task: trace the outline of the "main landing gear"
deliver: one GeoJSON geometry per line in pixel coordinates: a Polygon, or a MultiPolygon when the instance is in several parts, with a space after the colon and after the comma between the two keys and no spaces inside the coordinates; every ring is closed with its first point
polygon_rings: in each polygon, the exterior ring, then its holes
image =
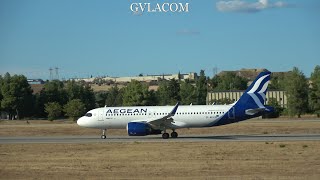
{"type": "Polygon", "coordinates": [[[106,139],[106,129],[103,129],[102,132],[101,139],[106,139]]]}
{"type": "MultiPolygon", "coordinates": [[[[169,137],[169,132],[168,134],[165,130],[163,134],[162,135],[163,140],[164,139],[168,139],[169,137]]],[[[178,137],[178,133],[173,130],[173,132],[171,134],[171,138],[177,138],[178,137]]]]}
{"type": "Polygon", "coordinates": [[[174,131],[171,133],[171,137],[173,138],[177,138],[178,137],[178,133],[174,131]]]}
{"type": "Polygon", "coordinates": [[[169,137],[169,133],[163,133],[162,136],[163,139],[168,139],[169,137]]]}

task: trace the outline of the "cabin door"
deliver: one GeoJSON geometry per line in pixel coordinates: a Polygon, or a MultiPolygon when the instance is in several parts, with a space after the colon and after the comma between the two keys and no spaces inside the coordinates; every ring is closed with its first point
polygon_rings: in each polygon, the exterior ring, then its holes
{"type": "Polygon", "coordinates": [[[104,114],[105,110],[104,109],[100,109],[102,110],[99,110],[98,115],[98,119],[99,125],[104,125],[106,119],[104,118],[104,114]]]}

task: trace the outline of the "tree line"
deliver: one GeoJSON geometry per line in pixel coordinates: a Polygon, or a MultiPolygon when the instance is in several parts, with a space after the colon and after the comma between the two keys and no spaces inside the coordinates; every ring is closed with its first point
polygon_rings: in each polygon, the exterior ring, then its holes
{"type": "Polygon", "coordinates": [[[90,86],[83,83],[77,83],[74,81],[63,82],[58,80],[51,81],[44,84],[44,88],[38,94],[33,94],[31,87],[28,83],[27,78],[22,75],[15,75],[11,76],[8,72],[2,77],[0,75],[0,99],[1,103],[0,110],[2,112],[6,112],[8,116],[7,119],[19,119],[27,117],[47,118],[51,120],[63,116],[67,116],[73,119],[75,119],[88,110],[95,108],[95,96],[90,86]]]}
{"type": "Polygon", "coordinates": [[[49,81],[45,83],[43,88],[39,93],[33,94],[31,87],[28,83],[26,77],[22,75],[14,75],[12,76],[8,73],[0,77],[0,100],[1,102],[0,111],[7,113],[9,119],[17,119],[33,117],[34,118],[47,118],[53,120],[62,117],[68,117],[74,120],[93,108],[105,106],[138,106],[161,105],[172,105],[180,101],[184,104],[192,103],[195,104],[205,104],[207,91],[206,77],[203,70],[196,81],[196,85],[189,81],[182,82],[174,79],[160,82],[158,91],[149,90],[148,84],[133,80],[125,87],[120,89],[116,86],[104,92],[94,92],[90,85],[84,82],[68,81],[64,82],[57,80],[49,81]]]}
{"type": "MultiPolygon", "coordinates": [[[[17,119],[33,117],[34,118],[47,118],[51,120],[62,117],[68,117],[74,120],[93,108],[107,106],[138,106],[161,105],[173,105],[179,101],[182,104],[187,105],[191,104],[198,105],[206,104],[207,91],[216,90],[244,90],[247,88],[248,80],[232,72],[223,73],[212,78],[208,78],[205,74],[202,69],[200,75],[195,81],[187,80],[182,81],[178,79],[164,80],[159,82],[158,91],[150,90],[148,84],[133,80],[125,87],[120,89],[116,85],[107,91],[99,92],[94,92],[88,83],[82,82],[53,80],[45,83],[43,88],[39,93],[33,94],[25,76],[21,75],[14,75],[12,76],[8,73],[0,77],[0,100],[1,102],[0,111],[8,113],[8,119],[17,119]]],[[[289,72],[285,74],[271,77],[271,83],[268,89],[279,90],[285,90],[288,98],[287,108],[283,110],[278,104],[277,100],[269,99],[269,104],[275,107],[278,113],[285,113],[291,116],[300,116],[305,113],[315,113],[319,118],[320,112],[320,66],[316,66],[310,77],[309,81],[301,71],[295,67],[289,72]]],[[[230,100],[224,99],[217,103],[230,103],[230,100]]]]}

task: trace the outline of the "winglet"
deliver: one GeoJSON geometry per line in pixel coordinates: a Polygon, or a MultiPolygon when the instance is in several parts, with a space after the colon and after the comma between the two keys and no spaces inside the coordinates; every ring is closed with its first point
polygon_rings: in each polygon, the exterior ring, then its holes
{"type": "Polygon", "coordinates": [[[174,107],[172,111],[170,113],[171,116],[174,116],[177,110],[179,105],[180,105],[180,102],[177,102],[177,103],[174,107]]]}

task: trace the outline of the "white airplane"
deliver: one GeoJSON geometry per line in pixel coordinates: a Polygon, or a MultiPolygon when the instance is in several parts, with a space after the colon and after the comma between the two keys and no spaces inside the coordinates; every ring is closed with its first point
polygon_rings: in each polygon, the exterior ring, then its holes
{"type": "Polygon", "coordinates": [[[265,106],[266,94],[271,72],[261,72],[236,103],[228,105],[179,105],[179,102],[174,106],[144,106],[122,107],[107,107],[97,108],[89,111],[82,117],[77,120],[77,124],[82,127],[102,129],[101,139],[106,139],[106,129],[122,129],[126,128],[129,136],[141,136],[162,134],[162,139],[167,139],[170,137],[166,130],[172,130],[171,137],[176,139],[178,136],[177,129],[184,128],[193,128],[208,127],[224,125],[241,121],[260,116],[267,112],[272,112],[273,108],[269,106],[265,106]]]}

